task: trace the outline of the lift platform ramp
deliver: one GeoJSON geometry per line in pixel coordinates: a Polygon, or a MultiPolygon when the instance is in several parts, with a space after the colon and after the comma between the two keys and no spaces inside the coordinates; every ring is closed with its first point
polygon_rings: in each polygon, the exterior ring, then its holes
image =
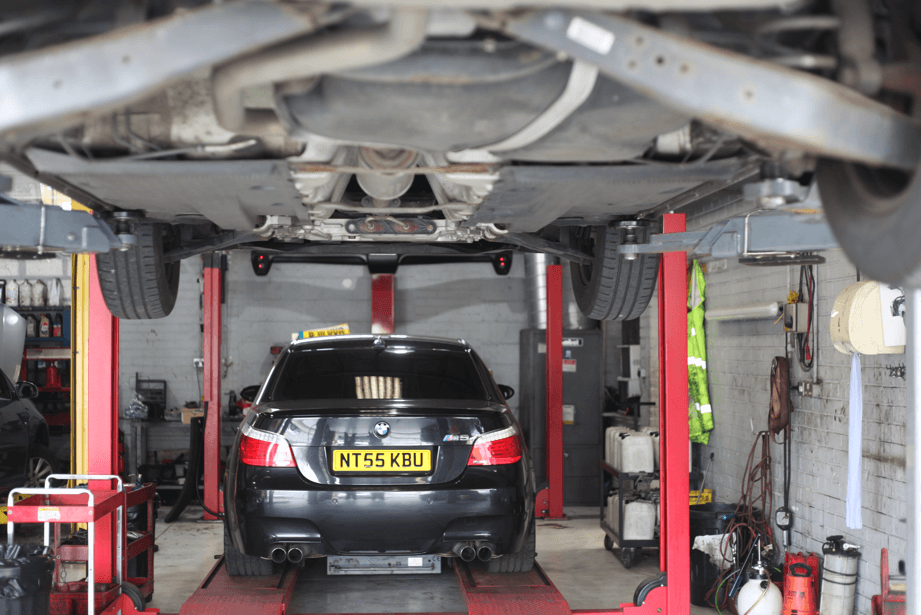
{"type": "MultiPolygon", "coordinates": [[[[643,605],[623,604],[620,608],[600,610],[571,610],[566,600],[537,563],[532,571],[525,573],[490,574],[478,566],[471,566],[459,560],[453,560],[455,575],[467,606],[466,613],[441,613],[437,615],[611,615],[620,613],[631,615],[664,613],[665,587],[658,587],[643,596],[643,605]]],[[[297,579],[297,571],[291,568],[280,574],[264,577],[231,577],[227,574],[221,558],[199,588],[183,606],[179,615],[213,615],[231,613],[246,613],[250,615],[286,615],[286,605],[291,599],[297,579]]]]}

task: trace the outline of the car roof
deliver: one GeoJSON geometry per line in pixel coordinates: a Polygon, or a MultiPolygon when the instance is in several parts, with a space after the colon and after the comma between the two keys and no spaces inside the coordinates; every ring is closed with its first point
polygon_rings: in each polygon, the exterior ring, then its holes
{"type": "Polygon", "coordinates": [[[371,334],[360,334],[358,335],[337,335],[309,338],[292,341],[288,347],[289,351],[309,350],[317,348],[372,348],[377,344],[382,343],[386,346],[411,346],[421,348],[432,348],[463,351],[470,350],[470,346],[465,340],[457,338],[444,338],[424,336],[371,334]]]}

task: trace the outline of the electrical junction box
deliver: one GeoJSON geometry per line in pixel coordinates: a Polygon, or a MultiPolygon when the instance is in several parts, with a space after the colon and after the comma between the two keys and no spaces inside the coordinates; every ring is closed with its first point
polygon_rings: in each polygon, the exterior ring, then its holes
{"type": "Polygon", "coordinates": [[[806,333],[809,321],[808,304],[804,303],[789,303],[784,306],[784,327],[787,332],[800,333],[806,333]]]}

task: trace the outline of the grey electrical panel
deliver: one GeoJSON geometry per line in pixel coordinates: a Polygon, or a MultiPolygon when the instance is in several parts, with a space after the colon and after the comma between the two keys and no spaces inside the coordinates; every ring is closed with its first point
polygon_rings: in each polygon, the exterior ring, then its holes
{"type": "MultiPolygon", "coordinates": [[[[572,505],[599,505],[600,490],[598,462],[602,455],[603,372],[604,368],[602,331],[597,329],[563,331],[563,379],[564,503],[572,505]]],[[[520,331],[520,386],[519,418],[534,465],[538,486],[546,481],[546,334],[544,330],[529,329],[520,331]]]]}

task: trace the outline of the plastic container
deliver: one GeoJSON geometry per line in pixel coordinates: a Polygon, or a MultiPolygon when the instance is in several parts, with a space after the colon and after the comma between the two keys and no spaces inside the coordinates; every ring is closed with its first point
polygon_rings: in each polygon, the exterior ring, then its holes
{"type": "Polygon", "coordinates": [[[18,305],[21,307],[32,307],[32,286],[30,282],[26,280],[19,281],[19,299],[18,305]]]}
{"type": "Polygon", "coordinates": [[[655,537],[656,515],[656,504],[650,501],[640,500],[625,503],[624,520],[623,540],[651,540],[655,537]]]}
{"type": "MultiPolygon", "coordinates": [[[[624,518],[623,535],[619,538],[623,541],[640,540],[651,540],[655,538],[656,517],[657,509],[656,503],[644,500],[635,500],[624,503],[624,518]]],[[[615,530],[619,530],[619,497],[617,493],[608,498],[608,504],[606,518],[608,525],[615,530]]]]}
{"type": "Polygon", "coordinates": [[[32,305],[35,307],[45,307],[47,304],[48,295],[47,291],[47,287],[44,282],[40,280],[37,280],[32,283],[32,305]]]}
{"type": "Polygon", "coordinates": [[[781,615],[783,607],[783,596],[781,592],[762,569],[759,575],[751,578],[743,585],[736,598],[736,609],[738,613],[750,615],[781,615]]]}
{"type": "Polygon", "coordinates": [[[820,607],[819,611],[820,615],[851,615],[854,610],[855,594],[857,578],[857,572],[860,554],[856,546],[845,543],[842,536],[829,536],[823,547],[824,560],[823,564],[820,607]]]}
{"type": "Polygon", "coordinates": [[[620,464],[617,468],[626,473],[632,473],[653,472],[655,466],[654,462],[653,441],[649,435],[636,432],[632,432],[627,437],[623,437],[620,444],[620,464]]]}
{"type": "Polygon", "coordinates": [[[13,307],[19,307],[19,289],[20,285],[17,280],[10,280],[6,286],[6,294],[5,301],[6,305],[13,307]]]}
{"type": "Polygon", "coordinates": [[[48,615],[50,611],[50,594],[53,580],[54,562],[53,556],[45,553],[45,547],[41,545],[13,545],[0,548],[0,611],[0,615],[48,615]]]}

